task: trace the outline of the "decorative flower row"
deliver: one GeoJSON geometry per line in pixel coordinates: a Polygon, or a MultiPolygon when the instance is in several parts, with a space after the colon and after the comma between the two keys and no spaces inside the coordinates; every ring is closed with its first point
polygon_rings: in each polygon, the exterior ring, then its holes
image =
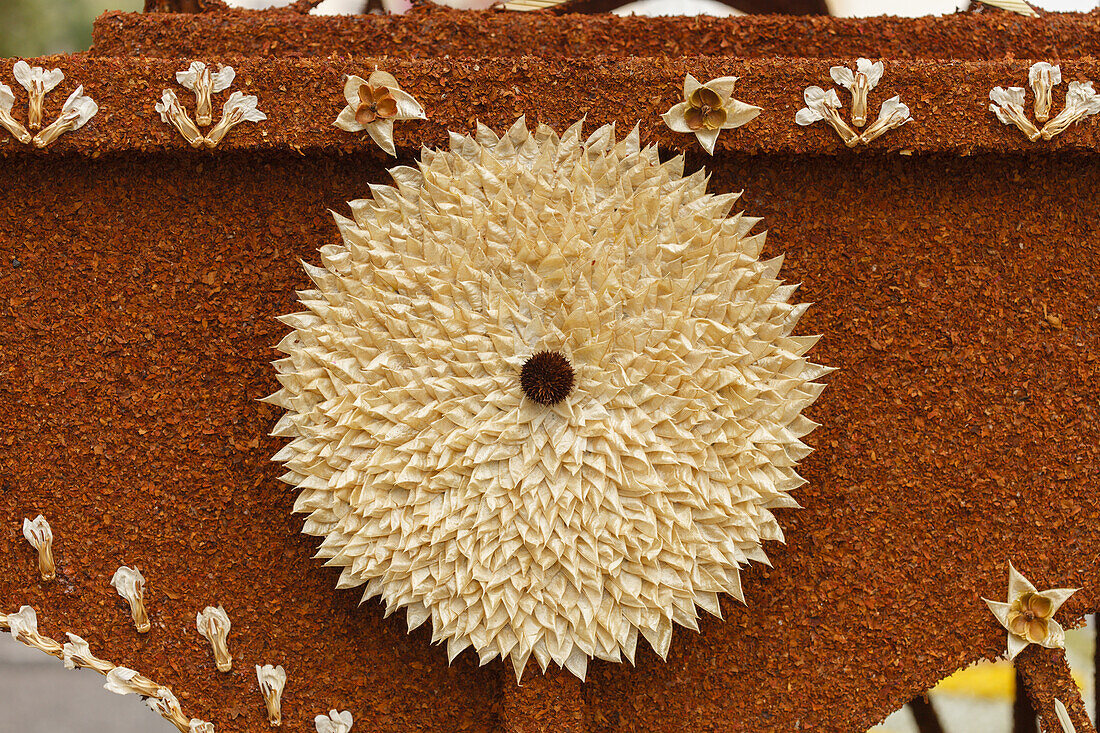
{"type": "Polygon", "coordinates": [[[1049,140],[1089,116],[1100,114],[1100,94],[1094,91],[1092,82],[1069,82],[1065,105],[1062,111],[1054,117],[1050,118],[1053,88],[1062,82],[1060,67],[1044,62],[1037,62],[1029,69],[1029,82],[1034,98],[1034,112],[1036,121],[1044,126],[1040,129],[1028,118],[1025,109],[1025,89],[1021,87],[996,87],[988,93],[992,103],[989,108],[1003,124],[1015,126],[1032,141],[1040,139],[1049,140]]]}
{"type": "MultiPolygon", "coordinates": [[[[36,611],[27,605],[14,614],[0,614],[0,631],[8,630],[20,641],[62,660],[67,668],[90,668],[108,677],[105,688],[119,694],[137,693],[148,698],[147,704],[185,733],[213,733],[213,726],[208,722],[187,719],[180,710],[178,702],[170,690],[126,667],[121,667],[97,658],[91,653],[87,642],[79,636],[68,634],[70,642],[64,645],[38,633],[36,611]]],[[[223,607],[208,606],[196,615],[196,631],[211,644],[217,670],[228,673],[232,668],[232,657],[229,651],[227,638],[231,627],[230,619],[223,607]]],[[[122,565],[113,575],[111,582],[120,596],[128,602],[136,631],[147,634],[152,626],[144,602],[145,578],[139,569],[122,565]]],[[[53,552],[54,535],[49,522],[40,514],[33,520],[23,519],[23,536],[38,552],[39,573],[43,581],[53,581],[58,574],[53,552]]],[[[254,667],[271,726],[281,726],[281,696],[287,679],[284,667],[268,665],[254,667]]],[[[318,731],[325,725],[345,725],[344,732],[351,728],[351,714],[333,712],[334,718],[317,716],[318,731]]]]}
{"type": "Polygon", "coordinates": [[[84,94],[82,85],[77,87],[67,98],[57,119],[43,129],[42,122],[45,96],[64,80],[64,73],[59,69],[47,70],[41,67],[31,67],[22,59],[14,64],[12,72],[17,82],[28,91],[28,111],[26,128],[12,114],[15,98],[12,88],[0,82],[0,125],[21,143],[44,148],[63,134],[78,129],[88,122],[98,112],[98,106],[92,98],[84,94]],[[28,129],[41,131],[32,136],[28,129]]]}
{"type": "MultiPolygon", "coordinates": [[[[848,147],[868,144],[890,130],[897,128],[911,120],[910,109],[895,96],[883,102],[880,108],[878,117],[861,135],[848,125],[840,114],[842,104],[836,91],[832,89],[827,91],[817,86],[810,86],[804,92],[805,107],[799,110],[795,119],[797,124],[806,126],[822,120],[831,127],[848,147]]],[[[848,89],[852,97],[851,124],[861,128],[867,121],[868,92],[876,87],[883,74],[884,69],[882,61],[872,63],[868,58],[859,58],[855,70],[840,66],[832,67],[829,73],[835,83],[848,89]]]]}

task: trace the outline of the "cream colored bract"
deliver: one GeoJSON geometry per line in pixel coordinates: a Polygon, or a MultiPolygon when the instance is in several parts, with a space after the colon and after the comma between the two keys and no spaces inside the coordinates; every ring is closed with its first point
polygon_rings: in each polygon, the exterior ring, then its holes
{"type": "Polygon", "coordinates": [[[293,439],[274,458],[287,464],[283,480],[300,489],[294,510],[309,514],[303,531],[324,538],[318,554],[343,570],[337,587],[366,586],[363,599],[381,596],[390,612],[405,607],[410,630],[431,619],[434,641],[446,641],[450,658],[472,645],[483,660],[508,657],[519,676],[532,655],[543,670],[551,660],[583,678],[589,658],[633,660],[639,633],[664,657],[675,623],[697,630],[697,607],[720,615],[719,593],[742,599],[738,569],[750,560],[766,562],[761,541],[783,539],[772,509],[799,506],[788,493],[803,483],[794,466],[811,451],[799,440],[816,426],[800,414],[824,389],[812,381],[830,371],[804,358],[817,337],[791,335],[806,306],[787,302],[797,287],[775,279],[783,258],[759,261],[765,234],[747,234],[759,219],[728,215],[738,194],[708,195],[704,170],[684,177],[682,156],[662,164],[655,147],[640,148],[637,128],[617,144],[611,126],[582,139],[580,122],[559,136],[543,125],[531,134],[522,119],[501,138],[482,126],[473,138],[454,135],[448,151],[423,150],[418,168],[394,168],[396,187],[372,186],[373,199],[350,202],[355,221],[336,216],[344,243],[321,248],[322,267],[304,265],[315,286],[298,294],[307,310],[281,319],[294,330],[278,346],[288,356],[275,363],[282,389],[266,400],[287,410],[272,433],[293,439]],[[519,382],[522,365],[540,350],[562,354],[576,372],[566,397],[548,407],[526,398],[519,382]]]}

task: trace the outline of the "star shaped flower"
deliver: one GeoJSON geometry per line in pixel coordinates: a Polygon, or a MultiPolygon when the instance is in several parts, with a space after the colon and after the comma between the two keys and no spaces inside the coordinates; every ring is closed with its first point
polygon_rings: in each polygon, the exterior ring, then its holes
{"type": "Polygon", "coordinates": [[[713,79],[703,84],[690,74],[686,74],[684,82],[683,95],[684,101],[673,106],[662,117],[668,127],[676,132],[695,134],[704,150],[713,155],[716,140],[722,130],[735,128],[745,125],[760,114],[761,109],[732,98],[733,89],[738,77],[724,77],[713,79]]]}
{"type": "Polygon", "coordinates": [[[346,131],[355,132],[366,130],[371,137],[381,148],[392,156],[396,156],[393,134],[393,122],[426,118],[423,108],[411,95],[401,89],[395,78],[389,73],[382,71],[374,71],[367,81],[355,75],[349,76],[345,84],[344,93],[348,106],[343,109],[333,124],[346,131]]]}
{"type": "Polygon", "coordinates": [[[1065,641],[1064,628],[1052,618],[1062,604],[1079,589],[1059,588],[1038,592],[1033,584],[1021,575],[1010,562],[1009,570],[1008,602],[996,602],[983,598],[992,613],[1008,631],[1008,659],[1013,659],[1029,644],[1037,644],[1046,648],[1064,648],[1065,641]]]}

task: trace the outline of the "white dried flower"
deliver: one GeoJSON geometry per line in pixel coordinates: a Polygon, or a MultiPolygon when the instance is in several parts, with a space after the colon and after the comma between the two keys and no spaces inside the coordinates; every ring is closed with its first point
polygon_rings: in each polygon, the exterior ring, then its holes
{"type": "Polygon", "coordinates": [[[32,143],[39,148],[44,148],[62,134],[77,130],[87,123],[98,111],[98,105],[92,98],[83,94],[82,84],[68,97],[58,118],[34,137],[32,143]]]}
{"type": "Polygon", "coordinates": [[[1089,116],[1100,113],[1100,96],[1093,90],[1092,81],[1083,82],[1071,81],[1068,87],[1065,106],[1062,112],[1047,122],[1041,130],[1042,139],[1049,140],[1072,125],[1089,116]]]}
{"type": "Polygon", "coordinates": [[[1064,648],[1065,640],[1064,629],[1052,617],[1064,602],[1079,589],[1061,588],[1040,592],[1009,563],[1008,602],[1002,603],[983,598],[990,610],[1001,624],[1008,630],[1007,657],[1012,659],[1029,644],[1034,643],[1047,648],[1064,648]]]}
{"type": "Polygon", "coordinates": [[[57,68],[48,71],[41,67],[30,67],[25,61],[19,60],[14,65],[12,71],[17,82],[27,90],[29,98],[28,127],[32,130],[38,130],[41,126],[44,98],[46,94],[57,86],[64,78],[63,72],[57,68]]]}
{"type": "Polygon", "coordinates": [[[163,89],[160,101],[155,104],[155,111],[158,112],[162,121],[175,127],[193,148],[198,148],[204,144],[205,138],[180,103],[174,91],[169,89],[163,89]]]}
{"type": "Polygon", "coordinates": [[[19,122],[15,120],[11,113],[15,99],[11,88],[4,84],[0,83],[0,125],[9,131],[20,143],[27,144],[31,142],[32,137],[28,131],[19,122]]]}
{"type": "Polygon", "coordinates": [[[1029,83],[1032,89],[1035,99],[1034,107],[1036,120],[1042,124],[1049,119],[1049,115],[1052,102],[1052,88],[1061,83],[1061,74],[1059,65],[1052,65],[1046,62],[1037,62],[1029,69],[1029,83]]]}
{"type": "Polygon", "coordinates": [[[832,89],[827,91],[817,86],[810,86],[804,92],[804,99],[806,107],[800,109],[796,114],[796,123],[802,126],[806,126],[824,120],[838,134],[847,147],[853,147],[860,142],[859,135],[840,117],[839,110],[842,106],[836,91],[832,89]]]}
{"type": "Polygon", "coordinates": [[[62,645],[52,638],[41,635],[38,631],[37,616],[34,608],[24,605],[18,611],[7,616],[7,624],[14,639],[22,643],[59,658],[62,658],[62,645]]]}
{"type": "Polygon", "coordinates": [[[852,123],[858,127],[862,126],[866,123],[867,100],[869,91],[877,86],[883,74],[884,69],[882,61],[873,63],[867,58],[858,58],[855,71],[843,66],[831,67],[830,74],[835,83],[848,89],[852,95],[852,112],[851,117],[852,123]]]}
{"type": "Polygon", "coordinates": [[[198,632],[210,642],[215,657],[217,669],[222,672],[229,672],[232,667],[232,657],[228,650],[227,637],[231,627],[230,619],[221,605],[216,608],[208,606],[196,615],[196,624],[198,632]]]}
{"type": "Polygon", "coordinates": [[[136,628],[139,633],[149,632],[151,625],[143,601],[143,596],[145,580],[139,569],[122,566],[113,575],[111,583],[122,597],[128,602],[136,628]]]}
{"type": "Polygon", "coordinates": [[[1054,702],[1055,712],[1060,725],[1064,733],[1076,733],[1076,729],[1069,715],[1068,710],[1065,705],[1061,700],[1056,698],[1054,702]]]}
{"type": "Polygon", "coordinates": [[[390,612],[405,607],[410,630],[431,618],[436,639],[446,639],[450,659],[472,644],[483,661],[509,657],[518,675],[532,656],[544,670],[551,660],[583,678],[589,657],[633,660],[639,633],[664,658],[676,623],[696,629],[697,606],[718,616],[720,593],[742,599],[739,568],[750,560],[767,561],[760,543],[783,538],[772,509],[798,506],[789,492],[804,483],[794,468],[811,450],[800,440],[816,426],[800,414],[824,389],[813,380],[829,372],[804,357],[817,338],[791,335],[806,306],[787,302],[796,289],[776,279],[782,258],[758,261],[765,234],[747,235],[758,219],[727,215],[739,194],[707,195],[705,171],[683,177],[683,156],[662,163],[656,147],[640,148],[638,128],[616,144],[613,126],[602,127],[585,141],[579,122],[561,136],[543,125],[532,135],[521,118],[502,138],[480,125],[475,138],[452,134],[450,151],[423,151],[417,168],[394,168],[396,187],[372,186],[373,199],[350,203],[356,221],[335,217],[344,242],[321,248],[322,267],[304,266],[317,287],[299,294],[306,310],[280,319],[294,329],[277,347],[289,356],[275,363],[282,390],[264,400],[287,410],[272,432],[293,439],[273,458],[287,465],[283,480],[300,488],[294,510],[309,513],[303,531],[324,538],[317,555],[344,569],[337,587],[365,585],[364,600],[381,595],[390,612]]]}
{"type": "Polygon", "coordinates": [[[266,115],[257,108],[258,98],[252,95],[245,95],[239,91],[234,91],[223,107],[222,116],[217,125],[206,135],[205,145],[210,148],[216,147],[229,131],[233,127],[243,121],[259,122],[267,119],[266,115]]]}
{"type": "Polygon", "coordinates": [[[104,688],[119,695],[136,694],[149,697],[156,696],[164,688],[153,681],[134,670],[123,666],[113,668],[107,672],[104,688]]]}
{"type": "Polygon", "coordinates": [[[51,528],[47,520],[40,514],[32,521],[24,517],[22,529],[24,538],[38,551],[38,561],[41,579],[45,581],[53,580],[56,576],[56,568],[52,553],[52,547],[53,537],[51,528]]]}
{"type": "Polygon", "coordinates": [[[998,86],[990,91],[989,96],[992,102],[989,108],[1004,125],[1014,125],[1019,129],[1032,141],[1037,140],[1040,136],[1040,132],[1027,117],[1023,107],[1024,103],[1025,91],[1022,87],[1015,87],[1003,88],[998,86]]]}
{"type": "Polygon", "coordinates": [[[10,625],[8,619],[8,615],[0,611],[0,630],[10,630],[10,625]]]}
{"type": "Polygon", "coordinates": [[[274,727],[281,725],[281,697],[286,681],[286,673],[282,666],[273,666],[268,664],[261,666],[256,664],[256,672],[261,693],[264,698],[270,725],[274,727]]]}
{"type": "Polygon", "coordinates": [[[187,70],[176,72],[177,83],[194,92],[196,99],[195,121],[198,126],[205,126],[212,123],[212,94],[222,92],[231,86],[235,78],[235,71],[232,67],[219,64],[217,72],[212,72],[205,63],[193,60],[187,70]]]}
{"type": "Polygon", "coordinates": [[[69,669],[84,668],[92,669],[106,676],[115,665],[94,656],[87,641],[75,634],[66,632],[69,642],[64,644],[62,650],[62,660],[65,667],[69,669]]]}
{"type": "Polygon", "coordinates": [[[183,713],[179,702],[173,692],[166,687],[161,687],[145,701],[147,706],[153,711],[159,714],[174,725],[182,733],[192,733],[191,721],[183,713]]]}
{"type": "Polygon", "coordinates": [[[702,85],[693,75],[687,74],[684,81],[683,94],[684,101],[675,105],[662,115],[665,124],[675,132],[695,134],[703,149],[712,155],[718,136],[722,130],[740,127],[755,119],[762,111],[760,107],[750,105],[732,98],[733,90],[738,77],[724,77],[713,79],[702,85]]]}
{"type": "Polygon", "coordinates": [[[393,76],[385,71],[374,71],[367,80],[354,75],[348,76],[344,88],[344,95],[347,105],[340,113],[333,124],[341,129],[351,132],[366,130],[378,146],[392,156],[397,156],[393,138],[393,122],[427,118],[419,102],[406,92],[402,90],[393,76]]]}
{"type": "Polygon", "coordinates": [[[911,120],[909,107],[901,102],[897,95],[883,102],[877,119],[862,134],[860,140],[863,144],[868,144],[886,132],[901,126],[911,120]]]}
{"type": "Polygon", "coordinates": [[[213,724],[209,722],[196,719],[192,719],[189,724],[188,733],[215,733],[215,728],[213,724]]]}
{"type": "Polygon", "coordinates": [[[350,712],[346,711],[339,712],[331,709],[328,715],[319,715],[315,717],[315,725],[316,733],[348,733],[351,729],[353,725],[353,718],[350,712]]]}

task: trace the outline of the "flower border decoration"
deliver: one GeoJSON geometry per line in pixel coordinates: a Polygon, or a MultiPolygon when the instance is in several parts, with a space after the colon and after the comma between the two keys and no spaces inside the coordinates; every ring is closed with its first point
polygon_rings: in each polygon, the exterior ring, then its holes
{"type": "MultiPolygon", "coordinates": [[[[909,108],[897,95],[886,100],[881,105],[877,119],[860,134],[842,118],[839,111],[843,106],[835,89],[826,90],[817,86],[811,86],[805,89],[803,97],[806,106],[798,110],[795,120],[798,125],[807,126],[824,120],[837,134],[848,148],[852,148],[860,144],[867,145],[888,131],[904,125],[912,119],[909,108]]],[[[858,58],[855,70],[842,66],[830,67],[830,75],[836,84],[846,87],[852,94],[852,124],[861,128],[867,121],[867,100],[869,92],[876,87],[884,72],[884,67],[881,61],[873,63],[867,58],[858,58]]]]}
{"type": "Polygon", "coordinates": [[[1029,82],[1034,98],[1034,111],[1036,122],[1045,123],[1041,129],[1029,119],[1025,111],[1025,89],[1021,87],[994,87],[989,93],[990,102],[989,109],[1002,124],[1016,126],[1030,141],[1049,140],[1089,116],[1100,114],[1100,94],[1093,90],[1093,81],[1069,81],[1065,104],[1062,111],[1051,119],[1050,114],[1053,87],[1059,85],[1062,80],[1060,66],[1038,61],[1029,70],[1029,82]]]}
{"type": "Polygon", "coordinates": [[[1027,646],[1033,643],[1048,648],[1065,648],[1065,630],[1053,617],[1060,607],[1079,589],[1075,588],[1056,588],[1040,592],[1010,563],[1007,602],[998,602],[982,598],[998,621],[1008,632],[1007,651],[1009,660],[1013,659],[1027,646]]]}
{"type": "Polygon", "coordinates": [[[233,127],[244,121],[259,122],[267,119],[267,115],[258,109],[258,98],[254,95],[246,95],[239,91],[233,91],[223,105],[221,118],[205,136],[198,127],[211,124],[213,120],[211,95],[229,89],[236,77],[234,67],[219,65],[218,71],[214,72],[203,62],[192,61],[187,69],[175,73],[177,82],[194,93],[196,100],[195,121],[180,102],[174,89],[162,89],[160,100],[153,106],[163,122],[176,128],[193,148],[205,147],[214,148],[221,142],[233,127]]]}

